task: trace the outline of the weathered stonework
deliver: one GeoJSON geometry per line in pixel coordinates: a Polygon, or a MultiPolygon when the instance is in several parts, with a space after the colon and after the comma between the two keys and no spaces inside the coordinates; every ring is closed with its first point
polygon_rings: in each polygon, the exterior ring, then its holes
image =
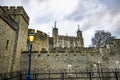
{"type": "MultiPolygon", "coordinates": [[[[77,52],[73,53],[34,53],[33,51],[32,56],[32,70],[38,69],[43,70],[49,70],[53,69],[57,70],[62,69],[67,69],[69,64],[70,65],[72,66],[72,69],[80,69],[78,70],[83,69],[90,68],[94,69],[98,68],[99,65],[101,65],[101,68],[115,68],[120,66],[116,64],[116,61],[120,61],[119,56],[120,58],[120,55],[116,53],[115,55],[110,55],[110,52],[105,53],[107,52],[104,51],[103,54],[105,55],[102,55],[100,51],[101,49],[92,49],[90,50],[94,50],[90,52],[89,49],[91,48],[83,48],[82,50],[81,48],[81,53],[75,53],[77,52]]],[[[21,68],[23,69],[27,69],[28,65],[27,66],[28,62],[28,53],[24,53],[23,51],[21,59],[21,68]],[[25,66],[22,66],[23,65],[25,66]]],[[[104,49],[103,48],[102,51],[104,50],[104,49]]],[[[106,50],[107,50],[107,48],[105,49],[106,50]]]]}
{"type": "Polygon", "coordinates": [[[56,22],[55,21],[55,25],[52,31],[53,43],[50,45],[53,45],[52,48],[60,47],[65,48],[65,47],[68,48],[73,47],[71,48],[78,47],[84,47],[84,43],[82,35],[82,31],[80,31],[79,26],[78,24],[77,36],[68,36],[67,34],[65,35],[59,35],[58,30],[56,26],[56,22]]]}
{"type": "Polygon", "coordinates": [[[26,13],[24,9],[22,8],[24,7],[14,7],[0,6],[0,35],[3,35],[1,36],[0,37],[0,52],[1,56],[0,60],[2,65],[0,65],[0,72],[7,72],[19,70],[20,60],[21,52],[27,50],[27,42],[28,28],[29,18],[26,13]]]}
{"type": "Polygon", "coordinates": [[[15,41],[16,31],[12,28],[5,22],[0,18],[0,65],[1,63],[0,68],[0,72],[8,72],[10,68],[11,64],[11,60],[14,49],[15,42],[14,44],[15,41]]]}
{"type": "MultiPolygon", "coordinates": [[[[35,37],[35,39],[33,43],[32,42],[33,48],[32,47],[33,51],[40,51],[38,52],[42,51],[43,48],[45,51],[48,51],[49,47],[49,42],[48,44],[49,36],[45,33],[43,32],[38,30],[35,32],[35,30],[31,29],[30,30],[29,28],[28,33],[32,31],[36,34],[34,35],[35,37]]],[[[29,48],[29,43],[28,46],[29,48]]],[[[29,41],[28,40],[28,42],[29,42],[29,41]]]]}
{"type": "Polygon", "coordinates": [[[15,16],[20,15],[23,17],[27,24],[29,24],[29,18],[27,14],[22,6],[16,6],[18,7],[14,6],[9,6],[11,7],[6,6],[2,6],[2,7],[7,13],[8,14],[14,19],[15,19],[15,16]]]}

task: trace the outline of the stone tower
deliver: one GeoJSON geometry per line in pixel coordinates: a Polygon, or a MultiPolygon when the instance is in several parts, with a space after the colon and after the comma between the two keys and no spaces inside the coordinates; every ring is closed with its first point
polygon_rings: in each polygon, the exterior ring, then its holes
{"type": "Polygon", "coordinates": [[[84,47],[84,43],[82,35],[82,31],[80,29],[78,24],[77,36],[78,38],[78,47],[84,47]]]}
{"type": "Polygon", "coordinates": [[[2,7],[11,18],[16,22],[18,27],[16,31],[15,43],[15,47],[12,57],[11,62],[11,66],[10,71],[15,71],[19,70],[20,63],[19,65],[20,62],[20,58],[21,54],[22,51],[27,50],[27,42],[28,32],[29,18],[27,14],[22,6],[14,7],[15,6],[7,7],[9,6],[4,6],[2,7]]]}
{"type": "Polygon", "coordinates": [[[56,47],[58,47],[58,30],[56,26],[56,20],[54,26],[54,27],[52,31],[53,41],[53,48],[56,47]]]}

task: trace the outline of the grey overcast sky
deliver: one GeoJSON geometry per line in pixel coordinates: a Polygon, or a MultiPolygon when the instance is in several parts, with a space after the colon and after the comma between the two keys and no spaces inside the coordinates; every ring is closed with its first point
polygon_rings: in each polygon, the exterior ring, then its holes
{"type": "Polygon", "coordinates": [[[29,27],[30,28],[42,31],[48,34],[48,33],[52,34],[52,27],[54,27],[54,22],[57,21],[57,27],[59,30],[59,34],[62,35],[66,35],[66,33],[70,36],[76,36],[76,32],[78,28],[78,23],[80,26],[80,28],[83,33],[83,35],[85,46],[87,46],[91,45],[91,38],[93,37],[95,30],[103,30],[111,32],[113,36],[117,36],[117,38],[120,38],[120,0],[0,0],[0,5],[3,6],[23,6],[25,9],[30,18],[30,22],[29,27]]]}

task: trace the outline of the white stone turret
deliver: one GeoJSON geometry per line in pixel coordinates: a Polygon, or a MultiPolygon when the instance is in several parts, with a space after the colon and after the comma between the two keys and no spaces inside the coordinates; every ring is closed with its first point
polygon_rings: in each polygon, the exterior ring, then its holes
{"type": "Polygon", "coordinates": [[[53,47],[58,47],[58,30],[56,26],[56,20],[55,23],[54,27],[52,31],[53,41],[53,47]]]}

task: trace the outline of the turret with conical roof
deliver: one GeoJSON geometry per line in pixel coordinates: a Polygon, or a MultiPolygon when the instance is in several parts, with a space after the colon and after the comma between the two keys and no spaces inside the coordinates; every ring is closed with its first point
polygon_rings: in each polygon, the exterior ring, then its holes
{"type": "Polygon", "coordinates": [[[80,47],[84,47],[84,44],[82,35],[82,31],[80,29],[80,25],[78,24],[77,36],[79,40],[78,44],[79,42],[78,46],[80,47]]]}
{"type": "Polygon", "coordinates": [[[79,37],[82,37],[82,31],[80,31],[80,25],[78,24],[77,36],[77,37],[81,38],[79,37]]]}
{"type": "Polygon", "coordinates": [[[53,47],[58,47],[58,30],[56,26],[56,20],[54,26],[54,27],[52,31],[53,41],[54,45],[53,43],[53,47]]]}
{"type": "Polygon", "coordinates": [[[54,26],[53,30],[58,30],[56,26],[56,20],[54,26]]]}

